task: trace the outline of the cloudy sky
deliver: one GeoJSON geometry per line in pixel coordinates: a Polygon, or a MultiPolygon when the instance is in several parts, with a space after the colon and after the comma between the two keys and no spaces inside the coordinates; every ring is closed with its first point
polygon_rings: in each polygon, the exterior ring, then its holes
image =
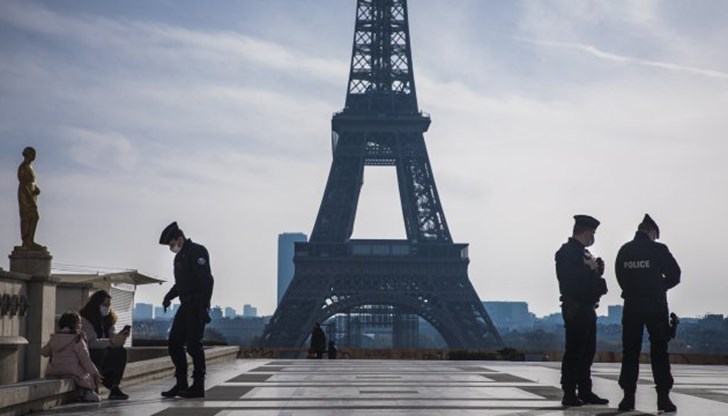
{"type": "MultiPolygon", "coordinates": [[[[276,309],[276,236],[282,232],[311,232],[325,185],[331,158],[330,119],[344,104],[354,22],[355,0],[137,1],[4,1],[0,4],[0,252],[9,253],[19,240],[15,174],[24,146],[36,146],[41,215],[37,240],[50,248],[57,269],[131,268],[170,281],[172,254],[156,242],[161,228],[176,219],[191,238],[208,246],[216,282],[214,303],[239,309],[251,302],[267,315],[276,309]]],[[[728,312],[724,238],[727,232],[728,133],[728,2],[717,1],[551,1],[411,0],[409,4],[414,67],[421,109],[433,115],[426,141],[453,239],[470,244],[470,279],[483,300],[525,300],[538,316],[557,311],[559,300],[552,255],[570,234],[573,213],[589,213],[602,221],[593,251],[607,260],[610,289],[601,306],[621,302],[612,264],[619,246],[630,238],[646,211],[661,225],[663,239],[683,267],[683,283],[668,295],[674,310],[686,316],[728,312]]],[[[368,167],[353,237],[366,238],[403,238],[404,233],[393,167],[368,167]]],[[[139,289],[137,300],[158,303],[170,284],[139,289]]]]}

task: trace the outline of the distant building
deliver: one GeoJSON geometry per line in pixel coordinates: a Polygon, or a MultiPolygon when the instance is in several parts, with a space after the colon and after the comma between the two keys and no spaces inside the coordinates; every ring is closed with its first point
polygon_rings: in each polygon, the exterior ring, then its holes
{"type": "Polygon", "coordinates": [[[207,327],[213,329],[222,335],[227,343],[231,345],[238,345],[246,347],[252,347],[254,338],[262,335],[264,328],[270,317],[261,318],[238,317],[233,319],[213,320],[207,327]]]}
{"type": "Polygon", "coordinates": [[[221,307],[220,306],[216,306],[210,309],[210,318],[213,320],[218,320],[223,318],[223,312],[221,307]]]}
{"type": "Polygon", "coordinates": [[[486,301],[482,304],[496,327],[512,329],[524,328],[528,328],[532,326],[536,317],[529,312],[528,305],[526,302],[498,301],[486,301]]]}
{"type": "Polygon", "coordinates": [[[243,316],[246,317],[256,317],[257,315],[257,308],[249,304],[245,304],[243,307],[243,316]]]}
{"type": "Polygon", "coordinates": [[[538,329],[549,330],[549,328],[557,327],[558,328],[563,328],[564,323],[563,318],[561,311],[556,313],[552,313],[541,318],[536,321],[535,326],[538,329]]]}
{"type": "Polygon", "coordinates": [[[724,316],[721,314],[706,314],[701,321],[701,326],[706,330],[717,331],[723,328],[724,324],[724,316]]]}
{"type": "Polygon", "coordinates": [[[302,233],[283,233],[278,235],[278,259],[277,282],[277,295],[279,304],[284,294],[294,275],[294,264],[293,260],[295,251],[295,242],[307,242],[307,235],[302,233]]]}
{"type": "Polygon", "coordinates": [[[623,305],[608,305],[608,322],[613,324],[617,324],[621,323],[623,315],[623,305]]]}
{"type": "Polygon", "coordinates": [[[226,318],[235,318],[237,315],[236,311],[234,308],[230,307],[225,307],[224,312],[225,319],[226,318]]]}
{"type": "Polygon", "coordinates": [[[154,307],[152,304],[140,303],[136,303],[133,312],[133,320],[152,320],[153,318],[154,307]]]}
{"type": "Polygon", "coordinates": [[[167,308],[167,312],[164,312],[164,308],[161,306],[154,308],[154,320],[169,320],[173,319],[180,305],[176,303],[167,308]]]}

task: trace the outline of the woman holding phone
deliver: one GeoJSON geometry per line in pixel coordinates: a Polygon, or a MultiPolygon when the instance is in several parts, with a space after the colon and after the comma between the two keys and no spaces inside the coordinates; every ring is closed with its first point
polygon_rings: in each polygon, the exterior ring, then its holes
{"type": "Polygon", "coordinates": [[[127,325],[117,334],[115,326],[117,317],[111,308],[111,297],[107,291],[99,290],[93,294],[79,312],[82,318],[82,330],[86,337],[91,358],[103,377],[103,385],[110,390],[108,400],[125,400],[130,397],[123,393],[119,386],[123,376],[127,362],[127,351],[123,346],[130,334],[131,328],[127,325]]]}

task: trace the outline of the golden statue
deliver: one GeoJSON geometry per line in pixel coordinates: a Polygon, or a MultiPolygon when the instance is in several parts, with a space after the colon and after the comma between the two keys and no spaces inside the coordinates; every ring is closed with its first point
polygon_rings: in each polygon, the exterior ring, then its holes
{"type": "Polygon", "coordinates": [[[36,152],[34,148],[30,147],[26,147],[22,153],[24,160],[20,165],[18,169],[18,178],[19,182],[18,195],[20,218],[22,245],[22,249],[41,249],[46,248],[34,242],[35,235],[37,224],[39,220],[39,213],[37,203],[37,198],[40,193],[40,189],[35,185],[35,173],[31,164],[36,159],[36,152]]]}

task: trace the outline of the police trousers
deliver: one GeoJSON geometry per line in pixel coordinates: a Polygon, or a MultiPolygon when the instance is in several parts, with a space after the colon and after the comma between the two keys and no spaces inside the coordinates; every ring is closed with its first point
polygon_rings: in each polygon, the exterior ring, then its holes
{"type": "Polygon", "coordinates": [[[562,361],[561,376],[561,384],[564,391],[575,391],[577,388],[582,395],[592,392],[591,368],[596,350],[596,313],[594,307],[589,304],[566,303],[562,304],[562,315],[564,320],[565,334],[565,349],[562,361]]]}
{"type": "Polygon", "coordinates": [[[651,367],[656,388],[658,392],[668,392],[673,386],[673,378],[671,373],[668,350],[668,343],[670,336],[669,317],[667,303],[665,299],[641,298],[625,300],[622,323],[623,329],[622,336],[623,356],[619,381],[620,387],[626,392],[635,392],[639,370],[639,358],[641,350],[644,328],[646,327],[649,334],[651,367]]]}
{"type": "Polygon", "coordinates": [[[202,340],[206,323],[200,317],[200,308],[195,301],[181,304],[175,316],[170,330],[168,344],[168,350],[172,361],[175,366],[175,375],[178,379],[187,378],[188,370],[186,353],[192,357],[194,367],[192,376],[194,380],[203,380],[206,373],[206,368],[205,357],[202,345],[202,340]]]}

